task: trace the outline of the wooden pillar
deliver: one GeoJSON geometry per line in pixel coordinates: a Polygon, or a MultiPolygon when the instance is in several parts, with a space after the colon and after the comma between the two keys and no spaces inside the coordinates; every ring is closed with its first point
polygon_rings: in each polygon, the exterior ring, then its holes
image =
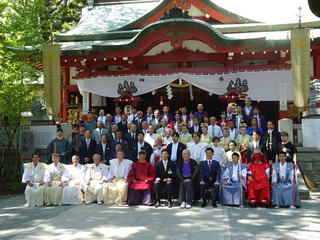
{"type": "Polygon", "coordinates": [[[62,122],[66,122],[67,120],[68,113],[68,109],[67,105],[69,102],[69,91],[68,87],[70,84],[70,70],[69,68],[65,68],[63,73],[63,77],[62,94],[62,102],[61,111],[59,111],[63,114],[61,114],[62,122]]]}

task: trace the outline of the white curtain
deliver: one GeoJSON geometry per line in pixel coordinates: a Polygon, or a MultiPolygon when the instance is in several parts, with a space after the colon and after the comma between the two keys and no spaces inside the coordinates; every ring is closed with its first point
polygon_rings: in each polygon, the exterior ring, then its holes
{"type": "Polygon", "coordinates": [[[243,82],[246,79],[249,90],[247,92],[243,92],[254,100],[267,101],[279,101],[280,97],[279,88],[279,83],[286,83],[287,89],[286,88],[288,101],[293,100],[292,75],[291,70],[283,70],[279,71],[268,71],[246,72],[241,72],[225,74],[215,74],[207,75],[182,73],[159,75],[135,75],[113,76],[100,76],[91,78],[76,80],[80,91],[85,91],[99,95],[114,98],[121,96],[117,93],[119,84],[123,84],[126,80],[129,84],[133,82],[138,91],[132,95],[136,96],[141,95],[163,87],[180,78],[203,90],[213,94],[222,95],[228,92],[227,87],[232,79],[235,83],[238,78],[243,82]]]}

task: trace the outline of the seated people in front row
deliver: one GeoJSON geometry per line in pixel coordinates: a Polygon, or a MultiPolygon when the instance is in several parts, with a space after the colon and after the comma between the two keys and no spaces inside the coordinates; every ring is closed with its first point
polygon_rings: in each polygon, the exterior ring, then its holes
{"type": "Polygon", "coordinates": [[[171,208],[172,206],[173,186],[175,178],[176,170],[175,164],[170,160],[167,158],[169,158],[169,154],[167,149],[163,149],[161,153],[161,157],[163,159],[157,163],[156,166],[156,170],[155,181],[154,185],[156,198],[156,203],[155,207],[160,207],[161,205],[160,198],[161,200],[161,189],[165,187],[166,187],[167,196],[168,200],[168,207],[171,208]]]}
{"type": "Polygon", "coordinates": [[[154,185],[155,170],[151,163],[146,161],[146,151],[139,151],[139,160],[133,164],[128,176],[129,189],[128,204],[129,206],[142,204],[147,205],[153,205],[152,193],[154,185]]]}
{"type": "Polygon", "coordinates": [[[67,205],[75,205],[83,203],[82,198],[82,194],[81,190],[83,189],[84,184],[83,179],[83,175],[85,170],[84,166],[79,163],[80,159],[79,156],[75,155],[73,156],[72,157],[72,165],[67,165],[65,166],[68,171],[69,175],[69,180],[65,185],[64,190],[63,188],[62,204],[67,205]]]}
{"type": "Polygon", "coordinates": [[[212,187],[211,192],[213,198],[212,205],[213,207],[217,207],[216,201],[218,200],[220,183],[221,169],[218,161],[213,160],[213,157],[214,153],[212,148],[207,148],[205,152],[206,152],[206,161],[201,161],[200,164],[199,171],[200,191],[201,197],[203,201],[201,207],[203,207],[207,206],[206,198],[206,194],[205,190],[212,187]]]}
{"type": "Polygon", "coordinates": [[[264,206],[270,205],[270,186],[269,177],[270,167],[265,158],[259,149],[255,149],[255,152],[251,159],[251,162],[249,163],[248,172],[247,171],[248,177],[247,185],[248,187],[248,198],[251,206],[255,208],[258,203],[264,206]]]}
{"type": "Polygon", "coordinates": [[[119,205],[126,204],[128,188],[128,175],[131,168],[133,161],[126,159],[124,159],[125,155],[123,150],[119,150],[117,153],[117,158],[110,160],[110,167],[108,177],[108,183],[104,186],[103,195],[103,200],[105,205],[114,204],[119,205]]]}
{"type": "Polygon", "coordinates": [[[279,162],[273,164],[272,187],[272,198],[273,204],[275,208],[279,208],[279,206],[290,206],[293,210],[296,206],[300,207],[301,203],[298,191],[297,176],[294,168],[296,167],[290,162],[286,162],[286,153],[281,151],[278,155],[279,162]]]}
{"type": "Polygon", "coordinates": [[[27,183],[27,185],[25,191],[25,197],[27,201],[28,202],[24,205],[27,207],[42,206],[43,204],[43,195],[45,186],[44,185],[44,176],[46,168],[45,164],[41,162],[39,162],[40,160],[40,154],[38,153],[33,153],[32,156],[32,162],[24,164],[24,171],[22,179],[22,183],[27,183]]]}
{"type": "Polygon", "coordinates": [[[65,165],[59,162],[60,158],[60,154],[52,154],[52,164],[48,165],[45,172],[44,181],[47,186],[45,189],[44,194],[44,203],[47,205],[61,205],[62,203],[62,196],[63,188],[65,185],[68,180],[69,182],[69,175],[65,165]]]}
{"type": "Polygon", "coordinates": [[[99,154],[95,154],[94,153],[93,158],[94,163],[87,166],[86,174],[85,179],[86,184],[85,189],[85,200],[86,204],[89,204],[96,200],[99,205],[103,204],[102,203],[103,197],[103,188],[107,181],[108,176],[108,172],[109,166],[106,165],[100,162],[101,158],[99,154]]]}
{"type": "MultiPolygon", "coordinates": [[[[179,196],[180,208],[183,208],[190,209],[192,205],[192,201],[194,197],[194,188],[197,183],[198,183],[197,179],[198,171],[198,162],[190,158],[191,155],[189,150],[188,149],[184,149],[182,153],[182,155],[183,161],[179,161],[177,162],[176,171],[177,177],[180,181],[179,190],[179,196]]],[[[193,134],[197,134],[199,133],[195,133],[193,134]]]]}
{"type": "Polygon", "coordinates": [[[222,177],[223,180],[221,198],[221,204],[226,205],[238,205],[241,207],[245,206],[244,205],[244,200],[243,185],[246,189],[246,183],[245,181],[247,173],[247,169],[248,165],[243,163],[239,162],[240,157],[239,153],[233,153],[232,156],[232,163],[227,164],[226,170],[224,173],[222,177]]]}

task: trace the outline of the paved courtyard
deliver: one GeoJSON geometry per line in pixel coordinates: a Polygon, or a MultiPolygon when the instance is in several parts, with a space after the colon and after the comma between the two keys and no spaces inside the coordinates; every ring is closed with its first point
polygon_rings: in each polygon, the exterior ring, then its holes
{"type": "Polygon", "coordinates": [[[320,239],[320,193],[313,193],[311,200],[302,200],[303,207],[295,210],[287,209],[264,209],[260,208],[254,209],[248,207],[243,209],[218,205],[218,209],[214,209],[209,205],[205,208],[200,208],[200,202],[196,203],[190,210],[179,209],[177,201],[172,209],[165,207],[158,208],[143,206],[132,207],[124,206],[99,206],[95,204],[74,206],[56,206],[29,208],[24,207],[25,201],[23,195],[5,196],[0,196],[0,239],[123,239],[158,239],[199,239],[204,240],[215,239],[219,240],[238,239],[320,239]]]}

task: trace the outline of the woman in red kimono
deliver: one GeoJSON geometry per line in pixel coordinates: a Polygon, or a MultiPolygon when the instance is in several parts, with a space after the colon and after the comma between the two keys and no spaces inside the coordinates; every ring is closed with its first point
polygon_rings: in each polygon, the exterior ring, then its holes
{"type": "Polygon", "coordinates": [[[265,158],[259,149],[255,149],[255,152],[249,165],[248,170],[248,178],[247,182],[248,190],[248,198],[251,206],[255,208],[258,203],[264,206],[270,205],[270,183],[269,181],[270,167],[267,163],[265,158]]]}

